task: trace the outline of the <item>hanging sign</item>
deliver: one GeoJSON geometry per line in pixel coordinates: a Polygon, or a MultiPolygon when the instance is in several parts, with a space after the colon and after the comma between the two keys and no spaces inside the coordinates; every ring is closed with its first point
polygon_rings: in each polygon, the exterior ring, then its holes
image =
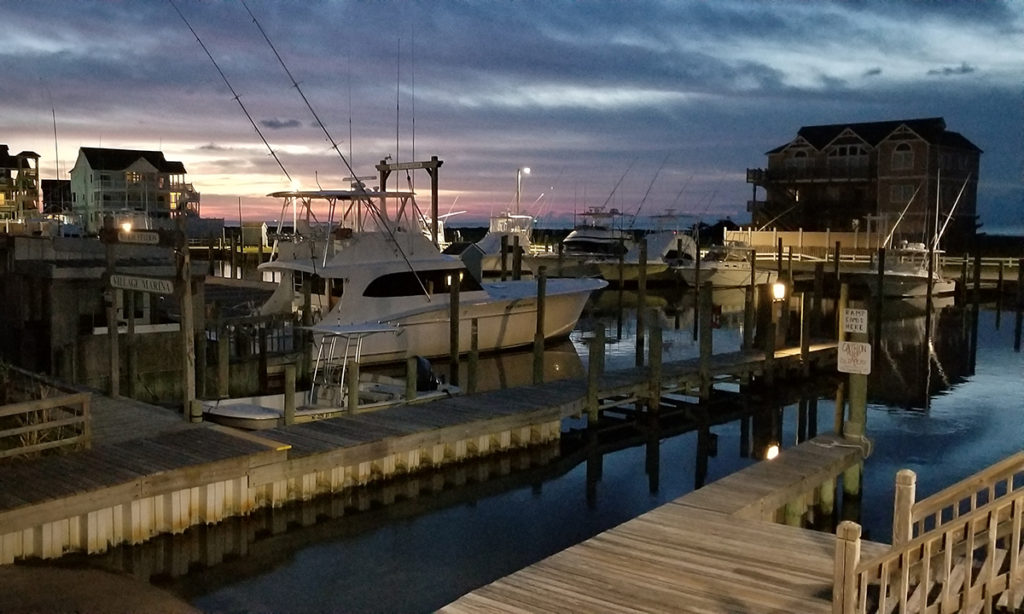
{"type": "Polygon", "coordinates": [[[867,375],[871,372],[871,343],[842,341],[839,345],[838,350],[838,372],[867,375]]]}
{"type": "Polygon", "coordinates": [[[166,279],[151,278],[125,275],[119,274],[111,274],[109,280],[110,286],[114,288],[136,291],[169,295],[174,293],[174,285],[173,281],[166,279]]]}

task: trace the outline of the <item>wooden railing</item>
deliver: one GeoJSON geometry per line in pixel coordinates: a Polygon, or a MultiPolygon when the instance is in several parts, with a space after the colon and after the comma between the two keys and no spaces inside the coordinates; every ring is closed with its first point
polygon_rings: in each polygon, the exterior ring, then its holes
{"type": "Polygon", "coordinates": [[[0,406],[0,459],[26,456],[61,447],[89,447],[91,443],[91,427],[89,409],[91,395],[87,393],[78,393],[0,406]]]}
{"type": "Polygon", "coordinates": [[[1024,526],[1024,453],[1019,453],[918,503],[913,503],[916,477],[912,471],[904,470],[898,473],[892,549],[885,555],[864,561],[859,560],[860,526],[845,521],[838,527],[833,610],[837,614],[879,612],[924,613],[1016,611],[1024,601],[1024,572],[1022,530],[1024,526]]]}

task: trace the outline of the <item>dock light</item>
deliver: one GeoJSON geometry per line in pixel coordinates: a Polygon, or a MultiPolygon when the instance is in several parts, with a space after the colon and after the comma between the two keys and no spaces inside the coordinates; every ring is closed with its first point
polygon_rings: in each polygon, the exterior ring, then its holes
{"type": "Polygon", "coordinates": [[[127,233],[131,232],[132,228],[132,224],[130,221],[126,221],[121,224],[121,228],[123,232],[127,233]]]}
{"type": "Polygon", "coordinates": [[[765,455],[765,460],[772,460],[778,456],[780,452],[780,449],[778,444],[773,443],[766,448],[765,455]]]}
{"type": "Polygon", "coordinates": [[[777,282],[772,284],[772,296],[775,301],[783,301],[786,297],[786,284],[782,282],[777,282]]]}

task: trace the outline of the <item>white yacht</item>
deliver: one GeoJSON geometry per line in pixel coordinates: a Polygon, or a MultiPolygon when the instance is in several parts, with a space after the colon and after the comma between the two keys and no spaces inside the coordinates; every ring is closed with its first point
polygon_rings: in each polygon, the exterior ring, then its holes
{"type": "Polygon", "coordinates": [[[731,242],[724,245],[710,247],[701,258],[699,263],[695,260],[677,267],[676,271],[687,285],[693,287],[699,284],[711,283],[713,287],[722,288],[740,287],[749,285],[753,274],[755,285],[773,283],[777,277],[776,270],[769,268],[758,268],[753,258],[753,251],[745,245],[731,242]]]}
{"type": "Polygon", "coordinates": [[[474,244],[482,251],[481,270],[484,276],[493,275],[501,272],[501,255],[502,237],[507,238],[507,248],[505,270],[511,272],[513,267],[513,254],[512,249],[517,238],[520,252],[523,257],[530,252],[533,221],[533,217],[529,215],[512,213],[507,211],[490,218],[488,231],[483,238],[474,244]]]}
{"type": "MultiPolygon", "coordinates": [[[[666,283],[679,280],[675,268],[692,263],[696,255],[696,243],[687,233],[673,231],[659,231],[647,234],[642,238],[647,241],[646,279],[648,283],[666,283]]],[[[610,282],[635,283],[639,280],[640,264],[640,246],[639,241],[625,253],[621,261],[617,258],[603,258],[594,260],[601,276],[610,282]]]]}
{"type": "MultiPolygon", "coordinates": [[[[460,352],[470,351],[473,321],[477,322],[478,351],[485,352],[533,344],[538,317],[538,283],[534,280],[480,283],[468,272],[459,258],[440,253],[417,225],[418,210],[411,192],[372,192],[357,190],[284,191],[270,195],[284,199],[281,220],[290,207],[293,232],[276,232],[271,260],[259,267],[282,275],[278,288],[261,309],[263,314],[289,312],[303,305],[303,281],[309,280],[312,307],[320,312],[317,328],[321,330],[375,322],[398,326],[397,334],[372,336],[364,341],[360,359],[362,364],[400,361],[412,356],[434,357],[450,355],[451,287],[457,285],[460,352]]],[[[548,279],[544,298],[543,333],[545,340],[567,336],[574,328],[590,293],[607,285],[603,280],[548,279]]]]}
{"type": "MultiPolygon", "coordinates": [[[[925,243],[911,243],[903,242],[900,246],[885,249],[884,264],[881,293],[884,298],[907,298],[927,296],[929,284],[928,266],[930,257],[935,258],[931,277],[932,296],[952,295],[956,289],[956,281],[945,278],[942,274],[939,261],[940,251],[930,253],[925,243]]],[[[864,284],[873,296],[878,296],[879,289],[878,258],[874,256],[870,270],[853,273],[854,281],[864,284]]]]}
{"type": "Polygon", "coordinates": [[[631,231],[622,227],[622,214],[617,208],[607,209],[602,206],[593,206],[578,215],[579,220],[572,231],[562,240],[559,254],[547,253],[527,258],[530,269],[536,271],[538,266],[546,266],[549,275],[557,277],[596,277],[601,275],[597,262],[603,260],[618,260],[619,256],[628,252],[635,244],[634,235],[631,231]]]}

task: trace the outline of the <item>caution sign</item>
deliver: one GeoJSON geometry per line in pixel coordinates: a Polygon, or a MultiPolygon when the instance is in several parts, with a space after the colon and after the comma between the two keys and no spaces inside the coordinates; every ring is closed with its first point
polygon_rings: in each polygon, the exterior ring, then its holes
{"type": "Polygon", "coordinates": [[[839,343],[838,352],[838,372],[858,374],[868,375],[871,371],[871,347],[870,343],[844,341],[839,343]]]}

